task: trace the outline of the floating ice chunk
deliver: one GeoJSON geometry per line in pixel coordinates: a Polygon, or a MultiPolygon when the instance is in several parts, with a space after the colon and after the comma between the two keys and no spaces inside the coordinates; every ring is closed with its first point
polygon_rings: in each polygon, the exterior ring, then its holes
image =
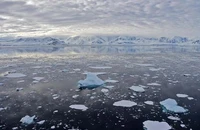
{"type": "Polygon", "coordinates": [[[180,98],[185,98],[189,96],[185,94],[184,94],[176,94],[176,96],[180,98]]]}
{"type": "Polygon", "coordinates": [[[33,79],[37,81],[39,81],[45,78],[43,77],[34,77],[33,79]]]}
{"type": "Polygon", "coordinates": [[[59,98],[59,95],[57,94],[53,94],[52,96],[54,100],[59,98]]]}
{"type": "Polygon", "coordinates": [[[165,70],[165,68],[149,68],[150,71],[156,71],[165,70]]]}
{"type": "Polygon", "coordinates": [[[132,101],[126,100],[122,100],[120,101],[115,102],[114,101],[113,106],[128,107],[131,107],[136,105],[138,104],[132,101]]]}
{"type": "Polygon", "coordinates": [[[6,77],[11,78],[19,78],[27,76],[21,73],[9,73],[11,74],[7,74],[6,77]]]}
{"type": "Polygon", "coordinates": [[[19,80],[21,81],[17,81],[17,83],[22,83],[26,81],[23,80],[19,80]]]}
{"type": "Polygon", "coordinates": [[[154,105],[154,102],[152,101],[145,101],[144,103],[148,105],[154,105]]]}
{"type": "Polygon", "coordinates": [[[0,108],[0,111],[7,110],[7,107],[3,107],[5,108],[0,108]]]}
{"type": "Polygon", "coordinates": [[[26,117],[21,118],[20,122],[25,125],[29,125],[34,123],[35,115],[31,117],[28,115],[24,116],[26,117]]]}
{"type": "Polygon", "coordinates": [[[135,65],[146,67],[150,67],[155,65],[152,64],[144,64],[136,63],[135,65]]]}
{"type": "Polygon", "coordinates": [[[13,127],[12,130],[18,130],[18,127],[13,127]]]}
{"type": "Polygon", "coordinates": [[[105,88],[110,89],[114,88],[114,86],[104,86],[105,88]]]}
{"type": "Polygon", "coordinates": [[[73,109],[75,109],[85,111],[89,108],[84,105],[79,104],[75,104],[73,105],[68,106],[73,109]]]}
{"type": "Polygon", "coordinates": [[[105,75],[107,73],[105,72],[85,72],[82,74],[84,74],[88,75],[86,74],[91,73],[97,75],[105,75]]]}
{"type": "Polygon", "coordinates": [[[106,93],[110,91],[107,89],[101,89],[101,92],[106,93]]]}
{"type": "Polygon", "coordinates": [[[168,119],[176,121],[179,121],[181,119],[179,117],[169,116],[168,115],[168,119]]]}
{"type": "Polygon", "coordinates": [[[143,121],[143,126],[145,130],[169,130],[173,128],[166,122],[152,121],[148,120],[144,122],[143,121]]]}
{"type": "Polygon", "coordinates": [[[105,66],[93,66],[95,67],[91,66],[90,67],[90,68],[97,69],[111,69],[113,67],[105,66]]]}
{"type": "Polygon", "coordinates": [[[0,83],[0,86],[4,85],[2,84],[4,83],[0,83]]]}
{"type": "Polygon", "coordinates": [[[37,122],[37,124],[41,125],[45,123],[45,120],[40,120],[42,121],[37,122]]]}
{"type": "Polygon", "coordinates": [[[130,88],[130,89],[136,92],[145,92],[144,88],[140,86],[133,86],[131,87],[130,88]]]}
{"type": "Polygon", "coordinates": [[[120,81],[108,79],[104,81],[107,83],[118,83],[120,81]]]}
{"type": "Polygon", "coordinates": [[[104,85],[105,82],[98,77],[96,77],[98,76],[92,73],[87,73],[87,76],[85,80],[81,80],[78,82],[79,86],[77,87],[82,88],[94,88],[104,85]]]}
{"type": "Polygon", "coordinates": [[[51,129],[55,129],[56,127],[55,126],[51,126],[51,129]]]}
{"type": "Polygon", "coordinates": [[[76,99],[76,98],[80,96],[78,95],[73,95],[72,98],[76,99]]]}
{"type": "Polygon", "coordinates": [[[179,125],[183,128],[187,128],[185,124],[181,124],[179,125]]]}
{"type": "Polygon", "coordinates": [[[153,86],[161,86],[161,84],[157,83],[149,83],[146,85],[153,86]]]}
{"type": "Polygon", "coordinates": [[[177,105],[177,104],[176,100],[169,98],[165,100],[160,102],[160,103],[163,107],[165,109],[170,112],[179,113],[184,113],[188,111],[188,110],[183,108],[183,107],[177,105]]]}
{"type": "Polygon", "coordinates": [[[80,69],[76,68],[78,69],[73,69],[73,71],[81,71],[81,69],[80,69]]]}
{"type": "Polygon", "coordinates": [[[188,97],[188,100],[193,100],[195,98],[191,97],[188,97]]]}

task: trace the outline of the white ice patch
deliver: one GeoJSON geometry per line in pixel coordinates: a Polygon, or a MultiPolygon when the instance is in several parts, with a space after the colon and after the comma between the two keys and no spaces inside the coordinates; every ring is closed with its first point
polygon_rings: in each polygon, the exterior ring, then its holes
{"type": "Polygon", "coordinates": [[[90,68],[95,69],[111,69],[113,67],[105,66],[90,66],[90,68]]]}
{"type": "Polygon", "coordinates": [[[143,126],[145,130],[169,130],[173,128],[166,122],[152,121],[148,120],[144,122],[143,121],[143,126]]]}
{"type": "Polygon", "coordinates": [[[23,80],[19,80],[21,81],[17,81],[17,83],[22,83],[26,81],[23,80]]]}
{"type": "Polygon", "coordinates": [[[145,101],[144,103],[148,105],[154,105],[154,102],[152,101],[145,101]]]}
{"type": "Polygon", "coordinates": [[[78,82],[79,86],[79,88],[90,88],[102,86],[105,82],[98,77],[97,76],[96,74],[91,73],[87,73],[87,76],[85,80],[81,80],[78,82]]]}
{"type": "Polygon", "coordinates": [[[91,73],[97,75],[105,75],[107,73],[105,72],[85,72],[82,74],[84,74],[88,75],[86,74],[91,73]]]}
{"type": "Polygon", "coordinates": [[[182,108],[184,107],[178,106],[178,105],[176,101],[176,100],[169,98],[165,100],[160,102],[160,103],[164,108],[165,109],[170,112],[179,113],[184,113],[188,111],[189,110],[182,108]]]}
{"type": "Polygon", "coordinates": [[[115,102],[114,101],[113,106],[128,107],[131,107],[136,105],[138,104],[132,101],[126,100],[122,100],[120,101],[115,102]]]}
{"type": "Polygon", "coordinates": [[[108,89],[101,89],[101,92],[106,93],[110,92],[109,91],[108,89]]]}
{"type": "Polygon", "coordinates": [[[118,83],[120,81],[108,79],[104,81],[107,83],[118,83]]]}
{"type": "Polygon", "coordinates": [[[188,100],[193,100],[195,98],[191,97],[188,97],[188,100]]]}
{"type": "Polygon", "coordinates": [[[114,86],[104,86],[105,88],[110,89],[114,88],[114,86]]]}
{"type": "Polygon", "coordinates": [[[34,77],[33,79],[37,81],[40,81],[44,79],[44,77],[34,77]]]}
{"type": "Polygon", "coordinates": [[[19,78],[27,76],[21,73],[11,73],[7,75],[4,77],[13,78],[19,78]]]}
{"type": "Polygon", "coordinates": [[[161,86],[161,84],[157,83],[149,83],[146,85],[151,86],[161,86]]]}
{"type": "Polygon", "coordinates": [[[138,64],[134,64],[136,65],[144,67],[151,67],[155,65],[151,64],[144,64],[136,63],[138,64]]]}
{"type": "Polygon", "coordinates": [[[29,125],[34,123],[34,121],[35,115],[31,117],[28,115],[24,116],[26,117],[21,118],[20,122],[25,125],[29,125]]]}
{"type": "Polygon", "coordinates": [[[42,121],[37,122],[37,124],[41,125],[45,123],[45,120],[40,120],[42,121]]]}
{"type": "Polygon", "coordinates": [[[143,87],[139,86],[134,86],[130,87],[130,89],[136,92],[145,92],[145,89],[143,87]]]}
{"type": "Polygon", "coordinates": [[[7,107],[3,107],[5,108],[0,108],[0,111],[7,110],[7,107]]]}
{"type": "Polygon", "coordinates": [[[54,100],[59,98],[59,95],[57,94],[53,94],[52,96],[54,100]]]}
{"type": "Polygon", "coordinates": [[[72,98],[76,99],[76,98],[80,96],[78,95],[73,95],[72,98]]]}
{"type": "Polygon", "coordinates": [[[189,96],[185,94],[176,94],[177,97],[182,98],[187,98],[189,96]]]}
{"type": "Polygon", "coordinates": [[[156,71],[165,70],[165,68],[149,68],[150,71],[156,71]]]}
{"type": "Polygon", "coordinates": [[[168,119],[176,121],[179,121],[181,119],[179,117],[169,116],[168,115],[168,119]]]}
{"type": "Polygon", "coordinates": [[[68,106],[73,109],[75,109],[85,111],[89,108],[84,105],[79,104],[75,104],[73,105],[68,106]]]}

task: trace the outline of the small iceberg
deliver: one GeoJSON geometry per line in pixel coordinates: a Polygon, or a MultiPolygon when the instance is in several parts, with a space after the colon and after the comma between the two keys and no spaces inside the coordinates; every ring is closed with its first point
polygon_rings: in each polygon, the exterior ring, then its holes
{"type": "Polygon", "coordinates": [[[68,106],[73,109],[75,109],[85,111],[89,108],[84,105],[79,104],[75,104],[73,105],[68,106]]]}
{"type": "Polygon", "coordinates": [[[132,101],[126,100],[122,100],[120,101],[115,102],[114,101],[113,106],[128,107],[131,107],[136,105],[138,104],[132,101]]]}
{"type": "Polygon", "coordinates": [[[27,76],[21,73],[10,73],[5,76],[8,78],[19,78],[27,76]]]}
{"type": "Polygon", "coordinates": [[[96,74],[92,73],[87,73],[87,76],[85,80],[81,80],[77,83],[80,84],[77,86],[81,89],[87,88],[91,89],[102,86],[102,84],[103,86],[105,82],[99,78],[96,74]]]}
{"type": "Polygon", "coordinates": [[[34,120],[36,116],[35,115],[31,117],[28,115],[24,116],[26,117],[21,118],[20,122],[25,125],[29,125],[34,123],[34,120]]]}
{"type": "Polygon", "coordinates": [[[143,87],[139,86],[134,86],[130,87],[130,89],[136,92],[145,92],[145,89],[143,87]]]}
{"type": "Polygon", "coordinates": [[[155,121],[148,120],[144,122],[143,121],[143,126],[144,130],[169,130],[173,128],[166,122],[163,122],[155,121]]]}
{"type": "Polygon", "coordinates": [[[182,98],[187,98],[189,96],[186,94],[176,94],[177,97],[182,98]]]}
{"type": "Polygon", "coordinates": [[[178,113],[184,113],[188,111],[188,110],[180,106],[179,107],[176,101],[176,100],[169,98],[165,100],[160,102],[161,106],[165,109],[164,110],[171,112],[178,113]]]}

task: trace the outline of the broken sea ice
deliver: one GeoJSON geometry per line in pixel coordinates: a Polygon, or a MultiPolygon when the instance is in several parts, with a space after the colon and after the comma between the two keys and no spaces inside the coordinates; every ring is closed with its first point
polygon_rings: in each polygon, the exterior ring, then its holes
{"type": "Polygon", "coordinates": [[[25,125],[29,125],[34,123],[35,115],[31,117],[28,115],[24,116],[26,117],[21,118],[20,122],[25,125]]]}
{"type": "Polygon", "coordinates": [[[152,121],[148,120],[144,122],[143,123],[144,130],[169,130],[173,128],[166,122],[152,121]]]}
{"type": "Polygon", "coordinates": [[[176,101],[176,100],[169,98],[165,100],[160,102],[161,106],[165,109],[164,110],[171,112],[178,113],[184,113],[188,111],[188,110],[180,106],[179,107],[176,101]]]}
{"type": "Polygon", "coordinates": [[[92,73],[87,73],[87,75],[86,79],[82,80],[81,79],[78,83],[79,85],[78,86],[80,89],[89,88],[91,89],[94,88],[104,85],[105,82],[99,78],[96,74],[92,73]]]}
{"type": "Polygon", "coordinates": [[[126,100],[122,100],[120,101],[115,102],[114,101],[113,106],[126,107],[131,107],[136,105],[138,104],[132,101],[126,100]]]}

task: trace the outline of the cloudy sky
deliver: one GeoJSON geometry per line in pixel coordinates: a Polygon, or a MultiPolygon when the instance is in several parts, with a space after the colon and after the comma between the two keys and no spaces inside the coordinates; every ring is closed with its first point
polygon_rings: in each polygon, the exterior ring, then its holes
{"type": "Polygon", "coordinates": [[[95,35],[99,34],[110,35],[132,35],[165,36],[172,36],[176,35],[183,36],[200,36],[200,0],[0,0],[0,35],[34,36],[39,35],[95,35]]]}

